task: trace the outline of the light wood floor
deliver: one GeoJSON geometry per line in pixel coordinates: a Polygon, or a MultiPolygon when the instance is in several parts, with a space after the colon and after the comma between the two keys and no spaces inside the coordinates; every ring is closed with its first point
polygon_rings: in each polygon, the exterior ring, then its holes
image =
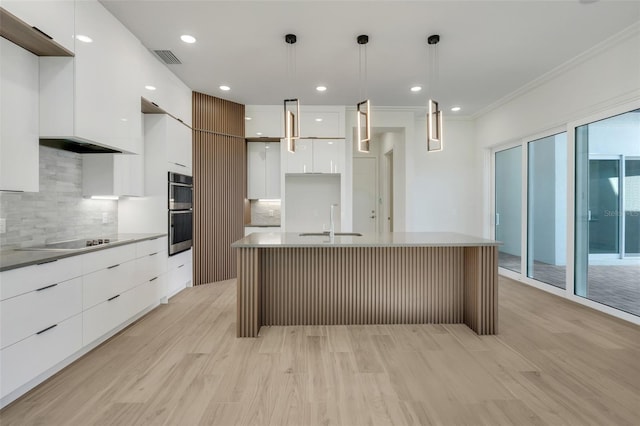
{"type": "Polygon", "coordinates": [[[478,337],[464,325],[289,327],[263,328],[259,339],[235,339],[235,281],[230,281],[188,289],[126,330],[0,412],[1,425],[31,425],[150,424],[154,425],[241,424],[275,425],[388,424],[502,425],[515,424],[638,425],[640,421],[640,328],[532,288],[500,278],[500,335],[478,337]]]}

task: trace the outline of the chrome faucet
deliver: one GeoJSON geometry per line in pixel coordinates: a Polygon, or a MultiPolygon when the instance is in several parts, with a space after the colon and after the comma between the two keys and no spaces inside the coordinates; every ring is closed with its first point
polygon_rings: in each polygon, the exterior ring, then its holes
{"type": "Polygon", "coordinates": [[[330,209],[330,229],[329,234],[332,239],[335,237],[335,226],[334,213],[334,209],[339,205],[337,204],[331,204],[330,209]]]}

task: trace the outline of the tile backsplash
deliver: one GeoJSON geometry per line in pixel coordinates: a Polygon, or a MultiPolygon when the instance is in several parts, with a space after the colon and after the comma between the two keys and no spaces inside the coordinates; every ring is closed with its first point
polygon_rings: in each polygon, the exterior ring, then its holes
{"type": "Polygon", "coordinates": [[[281,225],[280,220],[281,204],[280,200],[251,200],[251,225],[257,226],[264,225],[272,225],[279,226],[281,225]]]}
{"type": "Polygon", "coordinates": [[[39,148],[40,162],[40,174],[39,179],[40,189],[38,193],[22,193],[0,192],[0,218],[6,218],[6,233],[0,235],[0,248],[4,249],[26,247],[52,242],[80,238],[111,235],[117,233],[117,216],[118,210],[117,201],[105,200],[94,200],[82,198],[82,155],[75,153],[42,146],[39,148]],[[103,225],[103,216],[106,216],[107,223],[103,225]]]}

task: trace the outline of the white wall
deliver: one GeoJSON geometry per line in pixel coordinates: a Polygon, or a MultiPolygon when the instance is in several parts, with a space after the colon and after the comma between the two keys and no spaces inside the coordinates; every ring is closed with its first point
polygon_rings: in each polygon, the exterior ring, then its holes
{"type": "Polygon", "coordinates": [[[421,113],[416,120],[416,130],[414,139],[408,148],[410,158],[413,164],[413,171],[408,178],[410,184],[407,209],[410,215],[409,222],[411,231],[447,231],[464,233],[474,235],[481,235],[481,220],[480,207],[482,203],[481,194],[481,157],[475,145],[475,127],[472,121],[458,119],[445,115],[443,119],[443,136],[444,150],[439,152],[426,152],[426,121],[421,113]]]}
{"type": "Polygon", "coordinates": [[[476,120],[476,131],[477,145],[483,150],[481,163],[483,171],[483,234],[489,238],[491,229],[490,182],[490,153],[489,149],[512,141],[529,138],[533,135],[544,132],[569,123],[640,98],[640,22],[599,45],[590,51],[533,82],[495,108],[480,115],[476,120]]]}

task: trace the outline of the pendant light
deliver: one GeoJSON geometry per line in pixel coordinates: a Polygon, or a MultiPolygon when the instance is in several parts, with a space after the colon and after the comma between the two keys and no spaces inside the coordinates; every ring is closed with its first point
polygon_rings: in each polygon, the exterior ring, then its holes
{"type": "MultiPolygon", "coordinates": [[[[368,153],[370,152],[370,103],[369,98],[356,104],[357,124],[357,147],[359,152],[368,153]]],[[[359,35],[357,38],[357,42],[359,46],[359,80],[360,98],[363,98],[363,75],[364,77],[365,98],[366,97],[367,79],[367,55],[366,46],[368,43],[369,39],[368,35],[359,35]],[[363,66],[363,57],[364,59],[364,69],[363,66]]]]}
{"type": "MultiPolygon", "coordinates": [[[[288,152],[295,153],[295,140],[300,137],[300,113],[299,98],[284,99],[284,118],[285,140],[287,144],[288,152]]],[[[287,72],[289,83],[295,86],[295,79],[291,78],[292,74],[295,78],[296,68],[295,43],[297,42],[297,38],[295,34],[288,34],[284,36],[287,44],[287,72]]]]}
{"type": "MultiPolygon", "coordinates": [[[[427,143],[427,152],[433,152],[442,151],[443,147],[443,139],[442,112],[439,108],[438,102],[430,98],[427,107],[426,133],[427,143]]],[[[431,67],[428,78],[430,80],[429,89],[433,95],[435,84],[434,83],[437,79],[439,72],[438,56],[437,45],[440,40],[440,36],[436,34],[428,37],[427,42],[429,46],[429,54],[430,52],[429,64],[431,67]]]]}

